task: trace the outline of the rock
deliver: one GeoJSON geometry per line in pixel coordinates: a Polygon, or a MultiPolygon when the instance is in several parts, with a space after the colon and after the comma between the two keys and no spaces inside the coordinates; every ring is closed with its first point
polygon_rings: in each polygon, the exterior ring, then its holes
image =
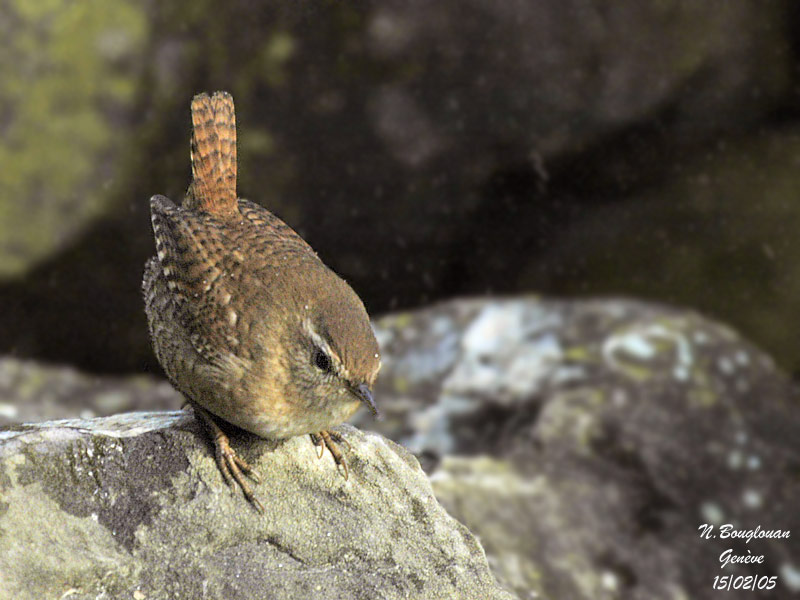
{"type": "MultiPolygon", "coordinates": [[[[688,310],[628,300],[572,301],[531,297],[501,300],[456,300],[418,311],[390,315],[374,322],[384,361],[375,396],[386,420],[375,423],[364,410],[353,421],[362,427],[375,429],[412,450],[427,469],[436,496],[448,512],[479,536],[494,575],[522,598],[629,599],[717,598],[713,575],[766,573],[777,575],[776,598],[800,592],[800,538],[754,540],[748,544],[701,539],[697,528],[704,523],[800,531],[800,515],[797,511],[800,425],[797,390],[770,358],[731,329],[688,310]],[[728,547],[766,557],[762,572],[749,565],[721,570],[718,557],[728,547]]],[[[162,461],[140,478],[145,484],[125,492],[161,525],[181,501],[208,506],[241,507],[241,496],[215,493],[221,482],[196,425],[176,418],[169,427],[99,445],[123,444],[135,462],[162,461]],[[174,487],[164,492],[156,471],[168,471],[168,461],[185,455],[174,487]],[[147,504],[147,489],[174,496],[163,516],[147,504]],[[162,444],[168,452],[148,450],[154,443],[162,444]]],[[[248,442],[249,456],[260,455],[259,470],[266,481],[284,481],[287,474],[271,473],[268,466],[279,459],[278,472],[290,463],[292,478],[318,467],[326,482],[337,482],[329,456],[309,466],[310,442],[295,439],[283,445],[248,442]]],[[[267,505],[286,506],[287,501],[261,484],[258,492],[267,505]]],[[[361,439],[374,441],[372,434],[349,434],[358,457],[370,454],[361,439]]],[[[353,459],[354,479],[360,481],[372,464],[353,459]]],[[[200,558],[187,557],[195,546],[183,552],[180,564],[206,568],[200,558]]],[[[68,451],[80,465],[85,458],[79,434],[73,431],[78,449],[68,451]]],[[[349,490],[349,482],[332,494],[319,494],[322,504],[349,490]]],[[[80,497],[89,496],[89,484],[76,477],[80,497]]],[[[99,480],[116,490],[117,481],[110,476],[99,480]]],[[[149,522],[136,529],[155,537],[149,522]]],[[[24,428],[25,435],[44,435],[41,430],[24,428]]],[[[141,547],[130,560],[143,556],[141,547]]]]}
{"type": "Polygon", "coordinates": [[[124,377],[92,376],[82,373],[71,367],[46,366],[32,361],[23,361],[8,357],[0,357],[0,427],[14,423],[26,423],[77,417],[88,418],[96,416],[106,416],[128,411],[145,410],[164,410],[180,408],[183,401],[181,395],[162,379],[141,375],[124,377]]]}
{"type": "Polygon", "coordinates": [[[254,464],[263,482],[254,488],[267,510],[262,517],[240,495],[226,488],[205,436],[193,417],[183,412],[126,414],[113,417],[15,426],[0,432],[0,598],[217,598],[221,599],[284,598],[481,598],[512,599],[494,581],[478,541],[439,506],[414,456],[384,438],[345,426],[341,429],[352,446],[347,452],[351,475],[347,481],[337,472],[329,455],[317,460],[314,447],[305,435],[279,444],[240,434],[233,443],[254,464]]]}
{"type": "Polygon", "coordinates": [[[728,328],[685,310],[625,300],[574,301],[530,299],[449,302],[418,312],[392,315],[376,322],[384,363],[375,397],[388,419],[375,427],[415,452],[427,466],[435,492],[447,510],[479,536],[496,576],[523,597],[661,599],[719,597],[712,587],[714,575],[777,575],[776,596],[800,592],[800,515],[797,511],[800,420],[797,389],[769,357],[728,328]],[[698,526],[731,523],[738,529],[777,529],[791,531],[790,539],[760,539],[749,542],[699,538],[698,526]],[[748,565],[720,570],[719,556],[728,548],[765,557],[764,566],[748,565]]]}
{"type": "Polygon", "coordinates": [[[96,217],[120,209],[113,184],[124,170],[126,151],[131,144],[132,115],[137,83],[148,37],[145,12],[133,4],[111,0],[98,9],[90,4],[58,5],[38,5],[34,8],[23,2],[12,2],[4,6],[4,20],[0,28],[5,44],[1,84],[6,91],[2,100],[3,119],[0,138],[0,161],[5,165],[0,174],[0,280],[27,273],[40,261],[66,248],[96,217]]]}

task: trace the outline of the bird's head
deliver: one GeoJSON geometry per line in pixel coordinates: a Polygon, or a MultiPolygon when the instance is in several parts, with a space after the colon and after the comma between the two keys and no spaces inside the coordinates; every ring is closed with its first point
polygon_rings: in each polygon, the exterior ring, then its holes
{"type": "Polygon", "coordinates": [[[348,418],[362,403],[376,416],[380,416],[372,391],[381,363],[379,348],[364,305],[349,285],[324,266],[324,274],[311,277],[312,286],[300,285],[289,295],[296,300],[286,329],[284,346],[289,350],[284,359],[289,375],[286,384],[293,389],[288,392],[311,403],[328,403],[333,411],[335,406],[343,406],[348,418]]]}

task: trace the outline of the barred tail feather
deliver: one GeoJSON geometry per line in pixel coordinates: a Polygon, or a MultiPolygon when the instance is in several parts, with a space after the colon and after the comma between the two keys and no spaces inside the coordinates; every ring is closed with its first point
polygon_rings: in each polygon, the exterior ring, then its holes
{"type": "Polygon", "coordinates": [[[236,187],[237,165],[235,113],[232,97],[226,92],[216,92],[210,97],[205,93],[195,96],[191,104],[193,129],[191,145],[192,183],[184,205],[189,208],[221,216],[235,215],[238,211],[236,187]]]}

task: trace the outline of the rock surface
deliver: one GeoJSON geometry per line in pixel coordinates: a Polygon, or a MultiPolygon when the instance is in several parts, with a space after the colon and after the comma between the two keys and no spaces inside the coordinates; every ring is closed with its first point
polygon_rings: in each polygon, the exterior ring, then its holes
{"type": "Polygon", "coordinates": [[[429,471],[435,492],[448,511],[479,536],[496,575],[522,597],[535,597],[536,591],[557,599],[629,599],[718,598],[712,586],[714,575],[778,575],[775,598],[800,593],[800,513],[795,509],[800,487],[796,474],[800,463],[800,404],[795,387],[767,356],[726,327],[685,310],[624,300],[570,301],[529,298],[500,301],[457,301],[412,313],[394,315],[376,322],[384,361],[376,397],[387,419],[372,426],[415,452],[429,471]],[[706,524],[791,531],[790,539],[729,543],[720,539],[700,540],[698,526],[706,524]],[[737,554],[765,555],[765,564],[720,570],[719,555],[732,546],[737,554]]]}
{"type": "Polygon", "coordinates": [[[205,437],[192,415],[177,413],[131,413],[115,417],[21,425],[0,432],[0,598],[77,598],[216,598],[221,599],[290,598],[361,599],[388,598],[492,598],[508,600],[514,597],[496,585],[478,541],[437,503],[427,479],[413,456],[389,440],[345,426],[341,429],[350,443],[348,481],[337,472],[329,455],[318,461],[311,441],[304,436],[276,444],[242,434],[233,442],[255,465],[263,483],[254,487],[267,512],[263,517],[224,485],[205,437]]]}

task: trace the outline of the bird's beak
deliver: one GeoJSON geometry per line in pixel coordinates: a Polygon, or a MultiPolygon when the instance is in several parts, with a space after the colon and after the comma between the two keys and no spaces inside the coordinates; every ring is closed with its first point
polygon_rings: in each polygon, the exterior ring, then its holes
{"type": "Polygon", "coordinates": [[[382,416],[376,404],[372,393],[368,386],[362,383],[355,388],[355,393],[359,398],[363,402],[369,407],[373,414],[378,420],[382,419],[382,416]]]}

